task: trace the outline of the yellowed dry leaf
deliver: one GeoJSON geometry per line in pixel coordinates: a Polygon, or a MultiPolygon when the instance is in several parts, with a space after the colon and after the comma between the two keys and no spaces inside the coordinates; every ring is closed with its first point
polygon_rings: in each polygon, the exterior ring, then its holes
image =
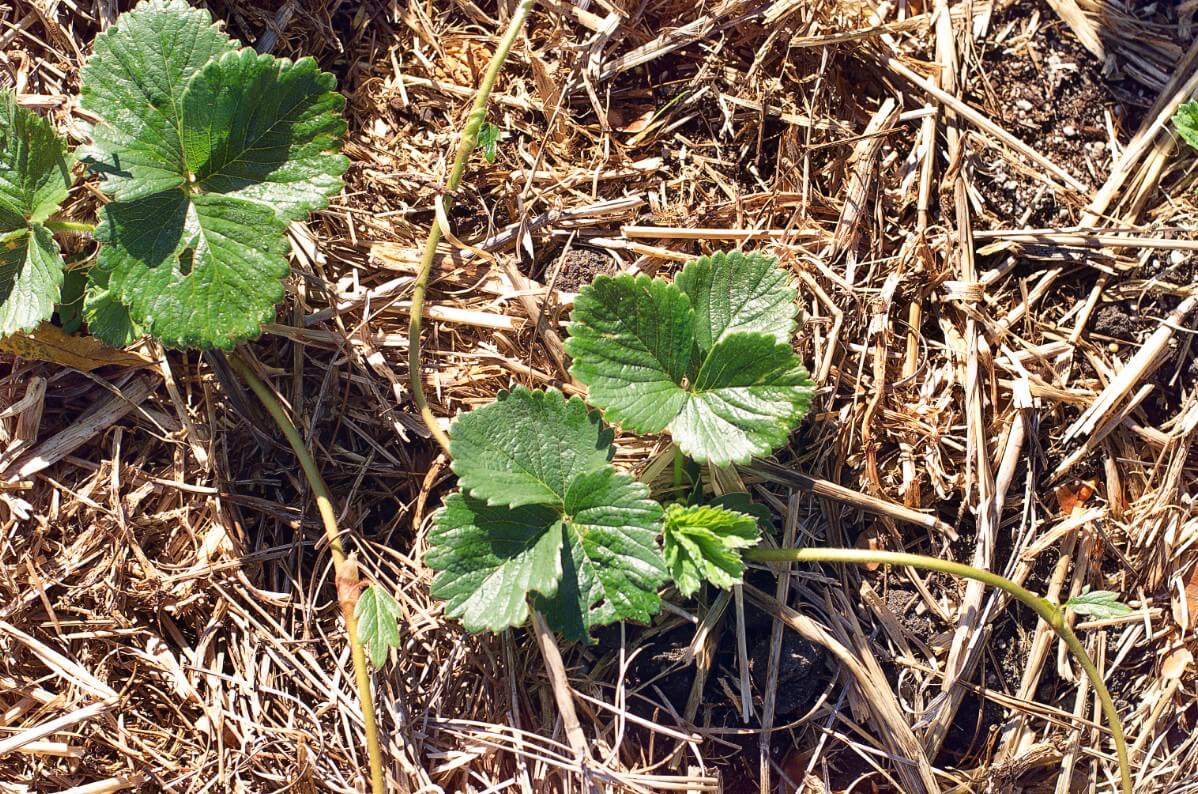
{"type": "Polygon", "coordinates": [[[151,359],[139,354],[110,348],[95,338],[87,336],[72,336],[65,333],[58,327],[48,323],[44,323],[31,333],[14,335],[0,339],[0,351],[25,358],[54,363],[87,372],[106,366],[139,367],[153,363],[151,359]]]}

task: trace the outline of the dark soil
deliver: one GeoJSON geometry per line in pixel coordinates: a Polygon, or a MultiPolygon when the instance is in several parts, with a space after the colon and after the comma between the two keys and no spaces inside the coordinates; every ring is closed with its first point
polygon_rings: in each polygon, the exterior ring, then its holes
{"type": "MultiPolygon", "coordinates": [[[[591,282],[596,275],[615,273],[615,261],[607,254],[590,248],[572,247],[559,259],[560,265],[554,284],[556,289],[567,292],[575,292],[591,282]]],[[[549,265],[549,276],[558,266],[558,261],[549,265]]]]}
{"type": "Polygon", "coordinates": [[[1095,333],[1129,342],[1135,340],[1139,330],[1143,327],[1142,319],[1127,310],[1123,304],[1110,303],[1100,306],[1093,315],[1090,326],[1095,333]]]}
{"type": "MultiPolygon", "coordinates": [[[[826,682],[826,668],[827,650],[808,641],[793,631],[787,630],[782,637],[775,708],[775,719],[800,715],[810,709],[814,705],[826,682]]],[[[765,692],[769,668],[770,637],[767,633],[756,642],[750,651],[750,670],[757,692],[765,692]]]]}
{"type": "MultiPolygon", "coordinates": [[[[998,45],[990,44],[982,55],[981,77],[987,87],[985,94],[969,97],[999,124],[1086,184],[1097,185],[1105,179],[1111,162],[1103,111],[1109,108],[1123,129],[1134,128],[1138,106],[1134,86],[1122,87],[1119,93],[1101,74],[1101,65],[1075,38],[1045,1],[1016,3],[996,14],[989,27],[995,33],[1014,23],[1011,33],[998,45]],[[1035,11],[1041,16],[1036,32],[1026,44],[1013,44],[1035,11]],[[1114,96],[1127,94],[1131,101],[1119,102],[1114,96]]],[[[984,213],[995,228],[1019,225],[1030,210],[1028,225],[1035,227],[1063,225],[1072,221],[1073,208],[1059,204],[1041,180],[1017,172],[1015,166],[1001,158],[993,149],[979,145],[972,150],[977,176],[975,183],[985,199],[984,213]]]]}

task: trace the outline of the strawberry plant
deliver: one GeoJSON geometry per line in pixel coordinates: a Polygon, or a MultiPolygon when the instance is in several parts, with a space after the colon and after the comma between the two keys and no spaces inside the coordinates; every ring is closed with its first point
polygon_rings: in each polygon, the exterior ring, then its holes
{"type": "MultiPolygon", "coordinates": [[[[289,273],[287,225],[325,207],[340,188],[349,160],[339,153],[346,127],[334,79],[309,58],[291,61],[245,49],[216,26],[208,13],[179,0],[146,0],[99,35],[82,73],[80,105],[97,120],[87,131],[91,140],[73,154],[47,121],[19,106],[10,92],[0,96],[0,336],[26,332],[51,319],[57,304],[63,325],[72,331],[85,321],[91,334],[116,347],[148,335],[170,348],[229,349],[260,334],[262,324],[273,319],[289,273]],[[56,217],[72,185],[75,156],[86,165],[109,200],[100,208],[98,225],[56,217]],[[99,246],[93,265],[68,273],[53,232],[91,233],[99,246]]],[[[388,592],[373,586],[359,597],[357,569],[344,552],[327,487],[287,413],[246,363],[235,357],[228,363],[251,387],[288,438],[314,491],[334,559],[341,608],[347,629],[366,729],[372,789],[377,794],[386,789],[363,644],[368,645],[376,667],[398,641],[398,606],[388,592]]]]}

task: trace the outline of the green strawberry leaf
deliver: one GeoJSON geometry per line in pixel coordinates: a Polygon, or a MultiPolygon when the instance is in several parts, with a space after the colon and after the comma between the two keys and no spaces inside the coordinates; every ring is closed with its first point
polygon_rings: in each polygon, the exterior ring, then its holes
{"type": "Polygon", "coordinates": [[[104,243],[97,266],[107,276],[110,299],[127,308],[132,321],[170,347],[230,348],[240,341],[256,337],[284,295],[282,280],[288,275],[286,224],[324,206],[339,189],[348,161],[337,153],[346,125],[339,115],[345,100],[335,92],[333,76],[321,72],[310,57],[294,62],[244,50],[212,26],[210,16],[177,0],[150,0],[124,16],[97,40],[94,54],[83,71],[82,104],[99,117],[87,155],[92,169],[101,175],[101,188],[116,200],[104,207],[96,238],[104,243]]]}
{"type": "Polygon", "coordinates": [[[1172,119],[1174,127],[1180,136],[1194,149],[1198,149],[1198,101],[1190,101],[1181,105],[1172,119]]]}
{"type": "Polygon", "coordinates": [[[571,317],[570,336],[564,348],[574,359],[570,372],[588,386],[588,401],[603,408],[607,418],[634,432],[661,432],[681,410],[688,397],[681,385],[693,370],[693,312],[685,294],[661,280],[623,275],[615,277],[599,276],[578,294],[571,317]]]}
{"type": "Polygon", "coordinates": [[[796,293],[786,272],[779,267],[775,258],[756,253],[720,252],[691,262],[679,274],[674,284],[687,294],[695,312],[694,333],[697,344],[705,352],[729,334],[740,332],[758,332],[772,335],[781,343],[788,343],[795,328],[796,293]]]}
{"type": "Polygon", "coordinates": [[[789,343],[794,321],[794,291],[773,259],[738,254],[701,259],[689,265],[676,284],[641,276],[598,277],[578,293],[565,350],[574,358],[570,372],[588,387],[588,401],[603,410],[607,419],[635,432],[652,433],[668,429],[683,451],[695,460],[721,466],[746,462],[754,455],[765,455],[786,442],[790,432],[809,408],[813,385],[789,343]]]}
{"type": "Polygon", "coordinates": [[[571,483],[579,474],[605,466],[611,455],[612,432],[604,427],[598,414],[589,410],[580,398],[567,399],[558,391],[533,391],[521,386],[508,393],[501,393],[495,402],[461,416],[454,423],[451,430],[452,469],[459,475],[462,490],[493,505],[562,504],[571,483]]]}
{"type": "Polygon", "coordinates": [[[1133,609],[1119,601],[1118,594],[1112,591],[1100,590],[1094,590],[1080,594],[1069,599],[1063,606],[1075,610],[1078,614],[1101,620],[1123,617],[1134,613],[1133,609]]]}
{"type": "Polygon", "coordinates": [[[746,462],[754,455],[766,455],[787,442],[791,430],[806,413],[810,404],[812,384],[806,371],[788,344],[780,344],[770,335],[745,333],[729,335],[713,347],[697,377],[690,396],[679,416],[670,424],[671,433],[683,452],[692,457],[719,466],[746,462]]]}
{"type": "Polygon", "coordinates": [[[67,152],[66,142],[58,136],[48,120],[17,104],[11,91],[3,90],[0,94],[0,231],[9,232],[46,221],[55,213],[66,198],[72,181],[71,170],[74,160],[67,152]]]}
{"type": "Polygon", "coordinates": [[[489,163],[494,163],[497,157],[497,144],[501,136],[501,132],[498,127],[488,122],[484,122],[480,127],[477,138],[477,147],[483,150],[485,159],[489,163]]]}
{"type": "Polygon", "coordinates": [[[235,50],[239,44],[214,26],[209,12],[192,8],[183,0],[149,0],[128,11],[94,40],[94,52],[81,71],[80,104],[103,120],[92,128],[93,145],[80,150],[95,172],[101,175],[101,188],[118,201],[129,201],[186,185],[189,176],[181,139],[183,94],[190,79],[215,57],[235,50]]]}
{"type": "Polygon", "coordinates": [[[745,566],[738,550],[755,546],[760,536],[758,521],[754,516],[714,506],[684,506],[674,503],[666,509],[663,534],[663,554],[670,573],[679,592],[686,597],[694,595],[705,580],[722,589],[727,589],[741,582],[745,566]]]}
{"type": "Polygon", "coordinates": [[[591,628],[622,620],[646,622],[661,608],[657,589],[666,579],[666,570],[656,541],[662,513],[660,505],[650,497],[648,486],[606,467],[578,476],[571,485],[565,503],[564,541],[561,555],[563,570],[562,584],[554,598],[539,599],[550,626],[572,640],[585,642],[591,628]]]}
{"type": "Polygon", "coordinates": [[[363,590],[354,609],[357,625],[357,640],[366,648],[373,666],[380,670],[387,660],[389,648],[401,648],[401,637],[398,624],[404,617],[401,607],[390,593],[378,585],[373,585],[363,590]]]}
{"type": "Polygon", "coordinates": [[[18,105],[11,91],[0,91],[0,337],[33,329],[53,315],[55,303],[59,300],[64,279],[64,264],[58,245],[43,223],[57,211],[66,197],[72,181],[71,168],[73,161],[66,151],[66,145],[47,120],[18,105]]]}
{"type": "Polygon", "coordinates": [[[527,595],[533,592],[553,594],[561,574],[559,551],[562,541],[560,512],[551,506],[536,504],[513,508],[487,505],[484,501],[455,492],[447,498],[430,535],[425,561],[429,567],[440,572],[434,580],[431,592],[434,597],[446,601],[446,614],[461,620],[468,632],[497,631],[522,624],[528,616],[527,595]]]}
{"type": "Polygon", "coordinates": [[[655,589],[664,581],[665,569],[656,540],[662,510],[644,485],[617,471],[610,465],[612,434],[578,397],[567,400],[559,391],[538,392],[519,387],[493,403],[461,416],[450,428],[451,449],[462,490],[450,495],[437,515],[424,562],[436,572],[431,592],[446,603],[446,614],[459,619],[469,631],[498,630],[523,623],[528,614],[527,598],[536,597],[553,625],[574,639],[585,640],[591,627],[623,619],[646,620],[661,606],[655,589]]]}
{"type": "Polygon", "coordinates": [[[145,334],[141,326],[133,322],[127,307],[114,297],[109,287],[109,274],[97,264],[89,268],[83,304],[83,316],[87,323],[89,332],[109,346],[118,348],[127,347],[145,334]]]}
{"type": "Polygon", "coordinates": [[[23,331],[31,331],[53,315],[55,305],[61,294],[64,264],[58,246],[51,233],[39,223],[34,223],[30,227],[0,234],[0,337],[23,331]]]}

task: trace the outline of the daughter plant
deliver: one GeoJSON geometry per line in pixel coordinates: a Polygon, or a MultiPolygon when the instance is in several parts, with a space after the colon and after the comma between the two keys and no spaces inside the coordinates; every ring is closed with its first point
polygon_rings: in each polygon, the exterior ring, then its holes
{"type": "Polygon", "coordinates": [[[431,591],[469,631],[496,631],[524,624],[532,608],[544,615],[550,627],[568,639],[586,642],[592,628],[621,620],[647,622],[660,608],[659,588],[671,581],[682,596],[693,595],[704,582],[724,589],[741,582],[746,562],[833,562],[898,565],[939,571],[997,586],[1028,606],[1067,642],[1096,689],[1115,740],[1124,791],[1130,791],[1126,747],[1118,715],[1099,672],[1065,618],[1065,608],[1104,619],[1130,613],[1109,591],[1087,592],[1059,606],[990,571],[921,555],[856,549],[759,547],[761,521],[744,493],[705,504],[696,486],[687,500],[677,498],[688,461],[717,467],[743,463],[781,448],[809,408],[813,387],[790,343],[796,312],[793,287],[774,259],[757,254],[719,253],[690,262],[672,283],[643,276],[598,277],[577,295],[565,350],[574,358],[570,374],[587,386],[587,400],[625,430],[671,434],[675,447],[675,477],[664,503],[655,499],[649,487],[611,465],[613,433],[581,398],[519,387],[458,418],[450,427],[448,449],[460,485],[437,514],[425,561],[437,574],[431,591]]]}

